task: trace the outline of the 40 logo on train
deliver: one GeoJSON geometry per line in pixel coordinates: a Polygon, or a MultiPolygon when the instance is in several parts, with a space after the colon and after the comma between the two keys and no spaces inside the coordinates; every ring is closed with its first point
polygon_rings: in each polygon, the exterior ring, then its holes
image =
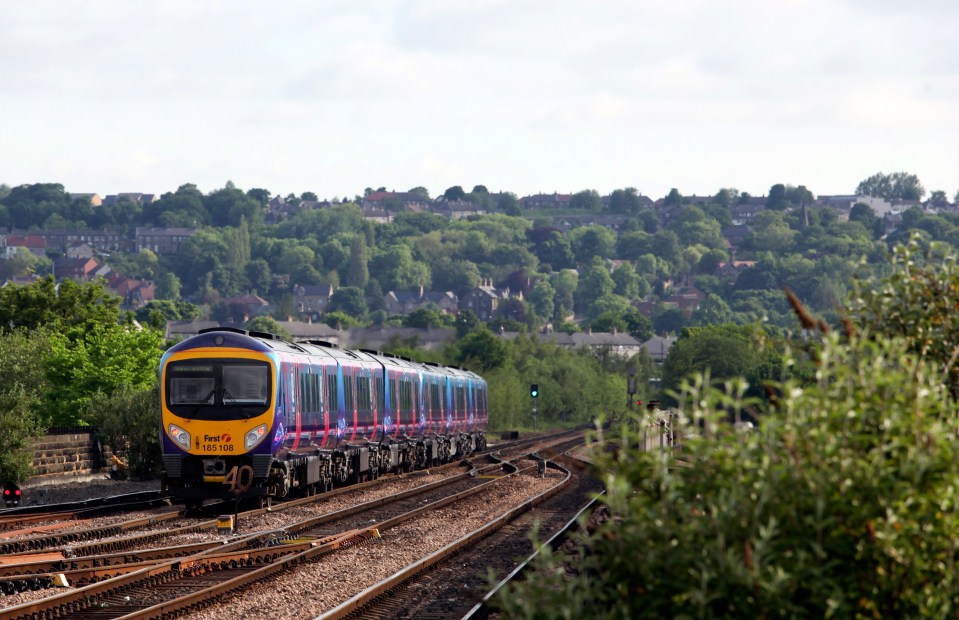
{"type": "Polygon", "coordinates": [[[256,497],[263,503],[295,492],[307,494],[387,473],[427,467],[471,453],[486,446],[487,384],[481,376],[461,368],[422,363],[372,350],[346,350],[324,341],[287,342],[271,334],[215,327],[170,347],[161,360],[161,437],[165,486],[174,498],[194,508],[209,498],[256,497]]]}

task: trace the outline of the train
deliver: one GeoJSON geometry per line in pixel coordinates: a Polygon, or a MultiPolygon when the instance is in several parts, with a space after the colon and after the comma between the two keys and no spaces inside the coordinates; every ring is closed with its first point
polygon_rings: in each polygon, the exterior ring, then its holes
{"type": "Polygon", "coordinates": [[[254,499],[264,506],[292,494],[309,495],[392,472],[400,473],[448,462],[485,448],[488,413],[488,385],[480,375],[461,367],[433,364],[368,349],[350,350],[319,340],[288,341],[269,333],[222,327],[206,329],[171,346],[161,357],[159,368],[161,411],[162,488],[177,502],[198,510],[205,500],[254,499]]]}

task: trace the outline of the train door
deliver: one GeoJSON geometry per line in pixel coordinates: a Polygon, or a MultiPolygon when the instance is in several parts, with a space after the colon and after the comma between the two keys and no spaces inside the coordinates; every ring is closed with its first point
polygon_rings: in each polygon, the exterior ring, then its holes
{"type": "Polygon", "coordinates": [[[414,384],[415,388],[416,416],[416,427],[415,431],[419,436],[425,433],[427,422],[426,413],[427,409],[425,401],[425,396],[427,391],[424,387],[424,382],[426,378],[425,373],[417,369],[415,376],[414,384]]]}
{"type": "Polygon", "coordinates": [[[375,429],[375,422],[373,408],[371,382],[371,374],[369,369],[365,367],[357,368],[356,377],[357,417],[360,436],[367,438],[371,438],[375,429]]]}
{"type": "MultiPolygon", "coordinates": [[[[386,405],[385,382],[384,380],[385,370],[381,367],[375,370],[373,387],[375,395],[374,396],[374,436],[380,432],[380,427],[386,414],[386,405]]],[[[382,436],[385,438],[386,434],[386,430],[384,425],[382,436]]]]}
{"type": "Polygon", "coordinates": [[[396,438],[399,433],[399,410],[400,410],[398,390],[397,372],[394,368],[388,371],[388,411],[387,415],[384,419],[386,433],[391,435],[396,438]]]}
{"type": "Polygon", "coordinates": [[[356,368],[352,366],[343,366],[343,373],[345,417],[347,424],[347,428],[344,436],[347,437],[347,441],[352,443],[355,439],[358,425],[357,420],[356,395],[356,368]]]}

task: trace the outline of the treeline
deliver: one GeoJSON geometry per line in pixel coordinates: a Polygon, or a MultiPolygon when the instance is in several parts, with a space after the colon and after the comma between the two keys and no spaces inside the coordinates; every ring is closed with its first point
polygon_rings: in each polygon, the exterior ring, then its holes
{"type": "MultiPolygon", "coordinates": [[[[205,195],[189,183],[145,205],[123,196],[109,206],[91,207],[87,199],[71,199],[60,184],[34,184],[0,190],[0,225],[20,229],[109,228],[126,231],[135,226],[185,227],[198,229],[176,255],[113,252],[100,258],[125,276],[157,281],[158,305],[158,320],[208,316],[221,321],[239,321],[241,311],[224,300],[251,291],[269,300],[275,317],[284,320],[296,314],[296,285],[330,284],[336,287],[328,322],[332,325],[402,324],[405,318],[387,315],[384,293],[419,289],[465,293],[485,281],[511,293],[490,322],[493,328],[534,330],[550,322],[556,329],[628,332],[643,340],[653,333],[679,333],[682,328],[728,322],[748,324],[759,320],[788,329],[793,321],[780,289],[786,283],[812,308],[832,322],[854,276],[882,268],[890,245],[903,239],[863,204],[844,222],[832,208],[805,202],[813,195],[803,186],[776,184],[743,238],[736,241],[736,260],[752,262],[736,269],[719,269],[733,257],[724,235],[733,223],[730,209],[750,196],[727,188],[693,203],[674,190],[659,208],[640,204],[634,188],[613,191],[607,205],[593,189],[576,193],[570,203],[587,211],[617,213],[617,229],[589,222],[566,227],[555,212],[519,212],[515,209],[457,220],[430,213],[399,212],[388,225],[367,221],[355,202],[338,202],[319,208],[301,208],[279,222],[266,222],[268,190],[242,190],[230,184],[205,195]],[[706,296],[692,314],[676,306],[670,297],[692,286],[706,296]],[[640,300],[649,308],[638,312],[640,300]]],[[[917,208],[904,215],[904,225],[950,243],[959,239],[955,215],[927,215],[917,208]]],[[[25,252],[2,264],[3,276],[50,273],[52,255],[42,259],[25,252]]],[[[473,192],[446,192],[471,201],[494,196],[478,185],[473,192]]],[[[417,324],[440,325],[445,317],[436,312],[416,316],[417,324]]]]}

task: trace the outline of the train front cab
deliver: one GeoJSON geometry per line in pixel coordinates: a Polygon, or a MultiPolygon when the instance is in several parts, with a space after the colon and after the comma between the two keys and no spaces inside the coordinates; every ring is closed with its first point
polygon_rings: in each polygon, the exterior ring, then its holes
{"type": "Polygon", "coordinates": [[[243,332],[218,330],[201,334],[171,347],[161,361],[162,445],[165,489],[189,506],[198,506],[206,499],[265,496],[273,459],[271,443],[278,430],[275,425],[275,407],[278,378],[275,348],[243,332]]]}

